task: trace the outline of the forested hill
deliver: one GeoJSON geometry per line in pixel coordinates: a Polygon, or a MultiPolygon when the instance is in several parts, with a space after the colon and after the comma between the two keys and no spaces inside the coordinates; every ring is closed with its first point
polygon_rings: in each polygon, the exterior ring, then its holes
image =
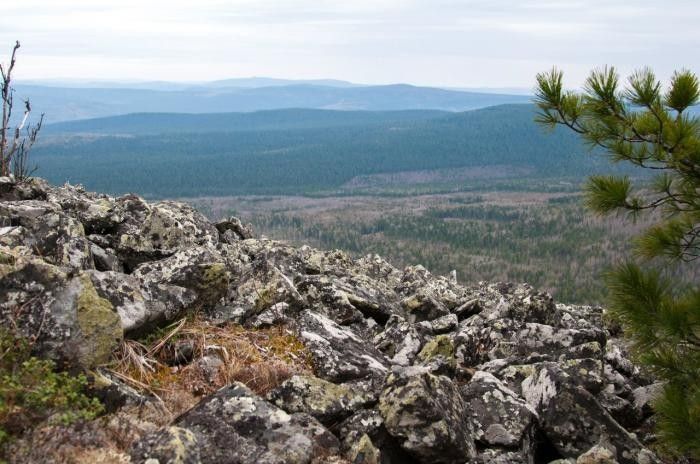
{"type": "Polygon", "coordinates": [[[518,178],[552,178],[564,176],[582,176],[597,171],[606,172],[611,169],[606,159],[591,155],[574,134],[564,131],[546,132],[533,123],[534,109],[531,105],[505,105],[429,119],[383,122],[333,127],[311,127],[303,129],[227,131],[126,136],[50,136],[32,153],[39,166],[38,174],[55,183],[83,183],[87,188],[114,193],[136,192],[153,197],[260,194],[292,194],[342,190],[364,176],[398,173],[490,168],[491,173],[498,171],[500,177],[511,175],[518,178]]]}
{"type": "Polygon", "coordinates": [[[362,125],[432,119],[451,114],[445,111],[431,110],[374,111],[340,111],[309,109],[282,109],[261,111],[249,113],[217,113],[195,114],[171,113],[140,113],[51,124],[45,127],[44,134],[66,134],[70,133],[89,134],[145,134],[217,132],[268,131],[362,125]]]}

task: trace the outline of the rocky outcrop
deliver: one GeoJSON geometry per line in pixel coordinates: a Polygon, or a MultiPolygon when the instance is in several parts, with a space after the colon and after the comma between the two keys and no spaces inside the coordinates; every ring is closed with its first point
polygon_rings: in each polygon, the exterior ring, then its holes
{"type": "MultiPolygon", "coordinates": [[[[281,463],[342,462],[377,464],[421,463],[660,462],[648,448],[654,437],[646,431],[653,412],[649,403],[660,386],[633,365],[623,345],[604,326],[601,308],[556,304],[549,295],[522,284],[459,285],[454,278],[435,276],[420,265],[399,270],[377,255],[355,259],[340,251],[321,251],[260,238],[234,217],[213,225],[189,206],[172,202],[149,203],[133,195],[114,198],[67,185],[55,189],[39,179],[20,185],[7,178],[0,179],[0,321],[34,340],[35,352],[74,370],[88,370],[105,362],[122,337],[140,336],[194,311],[214,324],[234,322],[251,327],[282,325],[295,332],[310,354],[314,374],[294,376],[260,397],[238,382],[219,390],[160,430],[141,437],[130,449],[132,462],[281,463]]],[[[194,363],[192,346],[172,364],[194,363]]]]}
{"type": "Polygon", "coordinates": [[[131,459],[138,463],[148,462],[148,459],[161,459],[175,447],[182,448],[193,462],[204,462],[214,464],[236,463],[247,464],[306,464],[317,458],[337,454],[339,446],[338,439],[317,421],[305,413],[289,414],[259,397],[242,384],[234,384],[207,398],[175,421],[178,439],[174,441],[172,428],[153,437],[146,437],[134,446],[131,459]],[[197,456],[201,461],[194,461],[197,456]]]}

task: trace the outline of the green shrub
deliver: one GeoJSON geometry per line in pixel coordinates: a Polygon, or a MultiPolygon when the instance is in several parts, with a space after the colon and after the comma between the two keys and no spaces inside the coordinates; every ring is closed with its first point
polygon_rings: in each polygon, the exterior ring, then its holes
{"type": "Polygon", "coordinates": [[[49,360],[44,360],[31,356],[31,346],[27,339],[14,336],[10,331],[0,328],[0,445],[38,422],[46,420],[52,423],[68,424],[81,419],[93,419],[103,411],[103,405],[95,398],[91,398],[85,395],[87,379],[83,374],[73,376],[66,372],[56,372],[54,363],[49,360]]]}

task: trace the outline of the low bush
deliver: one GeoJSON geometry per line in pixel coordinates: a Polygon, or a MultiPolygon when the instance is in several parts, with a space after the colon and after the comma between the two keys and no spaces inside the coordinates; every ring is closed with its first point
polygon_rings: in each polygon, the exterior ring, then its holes
{"type": "Polygon", "coordinates": [[[103,407],[99,400],[86,396],[87,379],[84,374],[73,376],[66,372],[57,372],[53,361],[41,359],[31,356],[31,340],[16,336],[7,329],[0,328],[0,444],[4,444],[12,437],[18,435],[39,422],[47,421],[51,423],[68,424],[82,419],[87,420],[93,419],[103,411],[103,407]]]}

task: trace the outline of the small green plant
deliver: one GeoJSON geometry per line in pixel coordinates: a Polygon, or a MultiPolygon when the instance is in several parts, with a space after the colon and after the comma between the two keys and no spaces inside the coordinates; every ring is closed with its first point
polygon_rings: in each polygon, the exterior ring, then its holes
{"type": "Polygon", "coordinates": [[[89,420],[94,418],[103,411],[103,407],[97,398],[91,398],[84,394],[88,381],[84,374],[73,376],[66,372],[56,372],[54,363],[49,360],[44,360],[31,356],[31,343],[25,338],[17,337],[8,330],[0,328],[0,445],[6,442],[14,435],[19,434],[38,422],[46,420],[52,423],[68,424],[81,419],[89,420]]]}

